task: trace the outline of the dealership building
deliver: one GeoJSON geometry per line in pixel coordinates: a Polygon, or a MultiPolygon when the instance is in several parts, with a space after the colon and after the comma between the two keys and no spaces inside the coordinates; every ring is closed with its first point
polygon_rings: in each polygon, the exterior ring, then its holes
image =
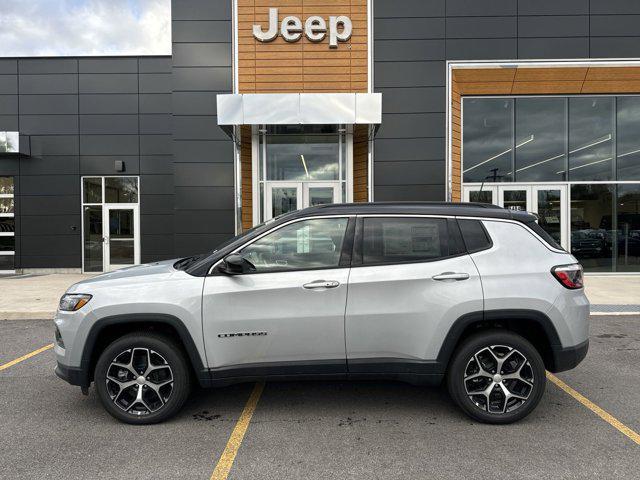
{"type": "Polygon", "coordinates": [[[382,201],[472,201],[537,212],[541,226],[594,273],[639,273],[640,265],[640,1],[628,0],[178,0],[172,1],[172,55],[155,57],[0,58],[0,272],[76,271],[95,272],[209,251],[231,236],[285,212],[323,203],[382,201]]]}

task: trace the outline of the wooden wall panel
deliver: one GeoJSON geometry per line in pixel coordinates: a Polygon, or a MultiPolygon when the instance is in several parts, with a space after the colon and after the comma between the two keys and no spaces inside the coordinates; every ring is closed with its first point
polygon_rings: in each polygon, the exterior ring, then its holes
{"type": "Polygon", "coordinates": [[[538,95],[569,94],[619,94],[640,93],[640,67],[620,67],[604,66],[532,68],[524,66],[504,68],[474,68],[454,70],[452,77],[451,111],[452,115],[451,136],[451,151],[452,201],[461,201],[462,197],[461,182],[461,107],[462,97],[466,95],[538,95]]]}
{"type": "Polygon", "coordinates": [[[251,126],[242,126],[240,130],[241,134],[240,163],[241,161],[241,176],[242,180],[241,185],[242,213],[241,211],[242,227],[243,231],[245,231],[253,226],[253,201],[252,178],[252,135],[251,126]]]}
{"type": "Polygon", "coordinates": [[[354,127],[353,140],[353,202],[368,202],[368,149],[369,145],[368,140],[369,127],[365,125],[357,125],[354,127]]]}
{"type": "Polygon", "coordinates": [[[238,0],[238,45],[239,93],[366,92],[368,88],[367,59],[368,44],[367,17],[367,0],[238,0]],[[259,23],[265,30],[268,26],[268,11],[270,7],[278,8],[279,23],[286,15],[295,15],[304,23],[310,15],[321,15],[327,22],[330,15],[347,15],[351,20],[354,28],[349,42],[338,42],[338,48],[329,48],[328,37],[320,43],[311,42],[304,35],[298,42],[287,43],[280,34],[274,41],[263,43],[253,37],[252,26],[259,23]]]}
{"type": "MultiPolygon", "coordinates": [[[[239,93],[366,93],[368,89],[368,57],[367,0],[238,0],[238,61],[239,93]],[[319,43],[311,42],[303,36],[299,41],[291,43],[284,41],[280,34],[274,41],[263,43],[253,37],[252,26],[259,23],[265,30],[268,26],[268,10],[271,6],[278,8],[279,23],[286,15],[294,15],[300,18],[303,24],[310,15],[321,15],[327,22],[330,15],[346,15],[351,19],[353,27],[352,36],[348,42],[338,42],[338,48],[330,48],[328,38],[319,43]]],[[[353,157],[354,201],[361,202],[368,200],[368,126],[355,126],[353,157]]],[[[252,199],[251,148],[251,129],[243,126],[241,130],[242,222],[243,229],[251,228],[253,222],[252,199]]]]}

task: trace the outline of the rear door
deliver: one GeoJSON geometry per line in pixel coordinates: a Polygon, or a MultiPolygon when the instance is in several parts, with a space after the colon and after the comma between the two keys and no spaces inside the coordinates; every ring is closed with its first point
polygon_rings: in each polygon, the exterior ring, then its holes
{"type": "Polygon", "coordinates": [[[465,250],[456,221],[452,218],[420,216],[365,216],[358,219],[354,247],[354,255],[350,277],[345,324],[348,368],[350,373],[375,373],[396,372],[431,373],[434,367],[433,363],[450,328],[456,319],[469,312],[481,312],[483,308],[482,289],[478,272],[472,260],[465,250]]]}

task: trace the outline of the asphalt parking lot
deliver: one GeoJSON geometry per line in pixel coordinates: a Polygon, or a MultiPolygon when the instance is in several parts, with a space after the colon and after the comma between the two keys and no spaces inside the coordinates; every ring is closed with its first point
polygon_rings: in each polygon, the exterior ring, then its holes
{"type": "Polygon", "coordinates": [[[50,349],[6,368],[1,366],[52,342],[51,321],[39,320],[0,321],[0,478],[13,479],[32,478],[189,479],[225,478],[227,466],[229,479],[430,478],[637,478],[640,461],[640,360],[640,317],[634,316],[592,316],[590,353],[576,370],[559,374],[560,380],[629,429],[626,435],[550,381],[539,408],[522,422],[507,426],[489,426],[472,422],[452,404],[443,388],[422,388],[399,383],[266,383],[252,417],[239,420],[254,387],[253,383],[206,391],[196,390],[180,416],[166,423],[141,428],[118,423],[102,409],[92,389],[88,398],[53,375],[54,352],[50,349]],[[243,440],[237,429],[244,421],[246,432],[243,440]],[[233,465],[228,454],[239,444],[233,465]]]}

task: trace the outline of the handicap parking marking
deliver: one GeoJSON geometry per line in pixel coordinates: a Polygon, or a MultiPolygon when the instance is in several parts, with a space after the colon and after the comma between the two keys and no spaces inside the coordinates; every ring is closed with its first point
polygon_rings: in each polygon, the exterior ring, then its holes
{"type": "Polygon", "coordinates": [[[256,384],[231,434],[223,452],[209,480],[226,480],[233,465],[235,459],[258,403],[264,388],[264,382],[256,384]]]}
{"type": "Polygon", "coordinates": [[[37,355],[54,347],[53,343],[51,343],[31,352],[4,364],[0,365],[0,371],[7,369],[32,357],[37,355]]]}
{"type": "Polygon", "coordinates": [[[639,434],[621,422],[612,415],[591,401],[568,385],[551,373],[547,371],[547,379],[571,396],[584,406],[590,410],[630,439],[638,445],[640,445],[640,434],[639,434]]]}

